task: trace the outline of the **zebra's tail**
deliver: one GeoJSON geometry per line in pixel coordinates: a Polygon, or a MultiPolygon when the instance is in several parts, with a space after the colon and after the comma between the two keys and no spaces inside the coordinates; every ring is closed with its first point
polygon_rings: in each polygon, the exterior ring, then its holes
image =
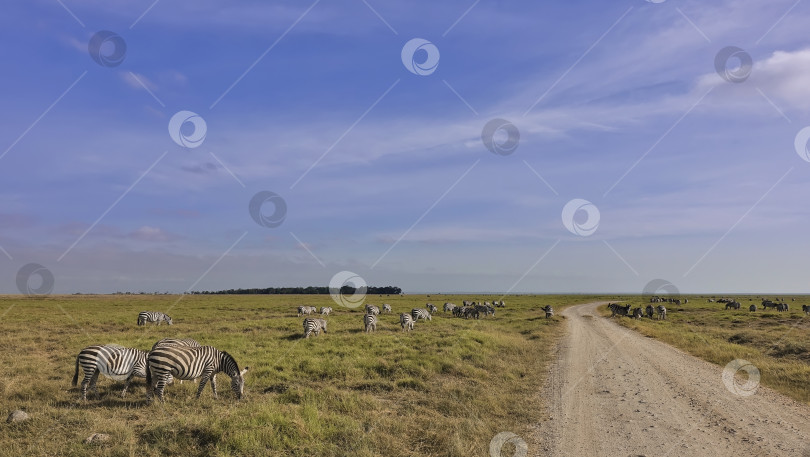
{"type": "Polygon", "coordinates": [[[79,365],[79,358],[78,355],[76,361],[75,365],[75,369],[74,376],[72,380],[72,386],[76,386],[78,381],[79,365]]]}
{"type": "Polygon", "coordinates": [[[145,370],[146,372],[146,386],[148,392],[152,384],[152,376],[148,361],[147,359],[145,370]]]}

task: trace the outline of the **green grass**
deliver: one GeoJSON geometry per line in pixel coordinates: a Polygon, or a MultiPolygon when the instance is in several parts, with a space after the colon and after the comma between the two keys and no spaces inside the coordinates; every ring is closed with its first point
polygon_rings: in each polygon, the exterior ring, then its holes
{"type": "Polygon", "coordinates": [[[451,456],[486,455],[490,439],[501,430],[526,436],[545,410],[539,393],[556,340],[562,333],[562,317],[546,320],[540,308],[549,303],[557,309],[599,298],[579,296],[508,296],[506,309],[498,309],[495,318],[468,320],[449,317],[440,311],[431,322],[419,322],[409,335],[400,331],[397,314],[430,301],[440,305],[479,297],[440,296],[368,297],[367,303],[391,303],[395,314],[383,315],[375,335],[362,332],[362,311],[335,306],[329,296],[102,296],[0,297],[0,313],[9,310],[0,321],[0,345],[7,350],[1,361],[0,396],[5,410],[25,409],[33,419],[21,424],[3,424],[0,455],[168,455],[413,456],[418,455],[451,456]],[[119,396],[122,385],[103,378],[99,381],[100,400],[79,401],[79,390],[70,386],[76,354],[87,345],[109,343],[148,349],[159,338],[190,337],[231,353],[242,367],[251,366],[246,376],[246,398],[236,402],[225,374],[219,374],[219,399],[214,399],[208,386],[199,400],[194,399],[195,385],[189,382],[166,387],[166,404],[145,405],[144,381],[136,378],[126,399],[119,396]],[[334,307],[327,334],[305,340],[295,308],[302,304],[334,307]],[[173,317],[175,325],[136,327],[137,312],[144,310],[163,310],[173,317]],[[82,442],[91,433],[108,433],[112,438],[108,444],[89,446],[82,442]]]}
{"type": "MultiPolygon", "coordinates": [[[[785,297],[792,310],[780,313],[774,310],[762,311],[759,296],[741,296],[733,297],[742,304],[741,310],[724,310],[725,304],[707,302],[707,297],[689,296],[689,303],[680,305],[664,303],[668,312],[666,321],[644,319],[614,318],[621,324],[672,345],[712,363],[723,366],[735,359],[746,359],[760,370],[761,383],[806,404],[810,402],[810,342],[810,317],[801,312],[801,304],[810,303],[810,297],[797,297],[795,302],[785,297]],[[748,307],[755,303],[759,309],[755,312],[749,312],[748,307]]],[[[648,303],[642,301],[640,297],[628,298],[627,303],[644,308],[648,303]]],[[[610,316],[610,311],[605,307],[600,307],[601,315],[610,316]]]]}

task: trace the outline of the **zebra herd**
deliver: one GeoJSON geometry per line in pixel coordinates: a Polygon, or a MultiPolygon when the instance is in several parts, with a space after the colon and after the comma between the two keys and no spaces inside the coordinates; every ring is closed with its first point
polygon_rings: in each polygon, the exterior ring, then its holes
{"type": "Polygon", "coordinates": [[[646,314],[647,317],[651,319],[656,315],[657,315],[658,320],[666,320],[667,310],[664,305],[659,305],[655,307],[650,304],[642,311],[642,307],[637,307],[631,310],[631,304],[622,305],[615,303],[611,303],[607,306],[612,312],[611,317],[620,316],[630,316],[635,319],[640,319],[646,314]]]}
{"type": "Polygon", "coordinates": [[[210,381],[214,397],[217,397],[215,374],[225,372],[231,379],[231,388],[238,399],[242,398],[244,391],[244,373],[250,368],[246,367],[240,371],[237,363],[232,356],[211,346],[204,346],[192,339],[164,338],[155,343],[149,352],[134,348],[128,348],[113,344],[88,346],[80,351],[76,359],[72,385],[77,386],[80,367],[84,375],[81,385],[82,400],[86,400],[88,388],[98,397],[97,381],[100,374],[117,381],[125,380],[122,398],[125,394],[133,377],[146,378],[147,391],[146,396],[147,404],[151,403],[152,396],[156,394],[162,403],[164,399],[163,390],[173,379],[186,380],[201,379],[195,398],[199,398],[206,384],[210,381]]]}
{"type": "MultiPolygon", "coordinates": [[[[464,301],[462,307],[448,302],[444,303],[443,309],[444,313],[450,312],[456,317],[480,319],[481,315],[488,316],[495,316],[495,307],[505,307],[505,303],[502,299],[491,302],[480,302],[464,301]]],[[[399,322],[402,331],[412,331],[419,320],[431,321],[434,314],[438,313],[438,307],[431,303],[426,303],[425,308],[414,308],[408,313],[400,313],[399,322]]],[[[383,304],[381,309],[377,305],[365,304],[363,319],[363,328],[366,333],[375,332],[380,321],[380,315],[393,312],[390,304],[383,304]]],[[[308,338],[313,335],[318,336],[322,332],[327,334],[327,321],[322,318],[306,317],[303,322],[303,338],[308,338]]],[[[315,314],[319,311],[314,306],[297,306],[297,317],[315,314]]],[[[547,318],[553,317],[553,308],[547,305],[544,309],[547,318]]],[[[328,316],[333,308],[321,308],[320,312],[321,316],[328,316]]]]}

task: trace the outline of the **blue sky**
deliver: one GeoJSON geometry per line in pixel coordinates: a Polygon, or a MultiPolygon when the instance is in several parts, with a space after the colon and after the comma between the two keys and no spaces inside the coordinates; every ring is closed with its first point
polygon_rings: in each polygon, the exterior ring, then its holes
{"type": "MultiPolygon", "coordinates": [[[[325,285],[340,271],[351,270],[373,285],[398,285],[408,292],[640,292],[651,279],[664,278],[684,292],[806,292],[810,271],[801,255],[808,252],[810,166],[793,147],[798,132],[810,124],[810,44],[806,34],[810,5],[800,2],[645,0],[541,2],[498,0],[447,2],[318,1],[308,2],[118,1],[34,0],[11,3],[0,20],[0,55],[5,63],[0,90],[0,293],[17,293],[16,274],[26,263],[39,263],[54,274],[53,292],[171,291],[298,285],[325,285]],[[196,112],[206,123],[206,137],[198,148],[183,148],[169,136],[169,120],[179,111],[196,112]],[[518,148],[508,156],[491,153],[481,140],[483,126],[496,117],[510,122],[520,133],[518,148]],[[257,225],[247,207],[259,191],[274,191],[287,203],[286,218],[276,228],[257,225]],[[431,42],[439,52],[438,66],[428,75],[413,74],[402,62],[402,46],[415,37],[431,42]],[[588,237],[571,233],[562,220],[563,207],[572,199],[585,199],[598,209],[598,226],[588,237]],[[102,66],[91,58],[87,43],[102,29],[116,33],[127,47],[119,66],[102,66]],[[716,55],[727,46],[739,46],[754,64],[743,83],[727,82],[715,69],[716,55]]],[[[573,226],[587,226],[585,211],[577,211],[573,226]]]]}

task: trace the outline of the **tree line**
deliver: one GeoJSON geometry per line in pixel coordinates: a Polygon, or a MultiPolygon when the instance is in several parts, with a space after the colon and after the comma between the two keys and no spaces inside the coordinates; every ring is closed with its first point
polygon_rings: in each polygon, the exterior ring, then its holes
{"type": "MultiPolygon", "coordinates": [[[[192,291],[191,294],[296,294],[303,295],[330,294],[330,287],[322,286],[311,286],[307,287],[271,287],[265,288],[233,289],[214,291],[192,291]]],[[[402,293],[402,289],[394,286],[384,286],[380,287],[368,286],[365,293],[379,295],[385,294],[390,295],[394,294],[398,295],[402,293]]],[[[356,288],[347,285],[340,288],[341,295],[353,295],[357,292],[356,288]]]]}

